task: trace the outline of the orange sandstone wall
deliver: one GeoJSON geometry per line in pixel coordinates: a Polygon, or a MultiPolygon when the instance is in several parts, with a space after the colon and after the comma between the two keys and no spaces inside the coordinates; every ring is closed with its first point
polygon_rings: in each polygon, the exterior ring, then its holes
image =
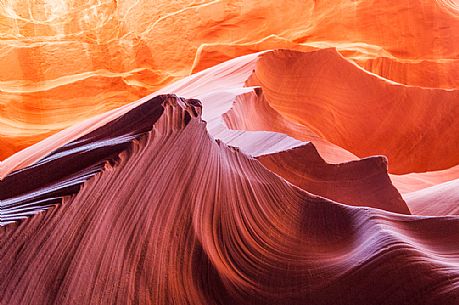
{"type": "Polygon", "coordinates": [[[191,73],[236,56],[261,50],[277,48],[303,49],[335,47],[344,55],[355,60],[367,69],[399,82],[416,85],[450,88],[458,84],[448,71],[453,71],[457,64],[459,49],[459,21],[455,4],[451,1],[371,1],[236,1],[151,1],[147,0],[131,1],[74,1],[70,0],[24,1],[5,0],[0,3],[0,146],[0,159],[4,159],[16,152],[56,132],[84,119],[135,100],[191,73]]]}

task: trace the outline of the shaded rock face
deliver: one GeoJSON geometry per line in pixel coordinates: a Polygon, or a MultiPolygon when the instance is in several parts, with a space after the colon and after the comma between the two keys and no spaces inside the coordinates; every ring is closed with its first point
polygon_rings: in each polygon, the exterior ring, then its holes
{"type": "Polygon", "coordinates": [[[278,1],[141,1],[129,2],[0,2],[0,62],[6,68],[0,70],[0,231],[0,305],[77,304],[386,304],[459,304],[459,135],[458,23],[458,7],[451,1],[340,1],[333,4],[321,1],[292,1],[288,6],[278,1]]]}
{"type": "MultiPolygon", "coordinates": [[[[459,295],[453,280],[459,277],[459,270],[453,267],[458,262],[459,218],[407,216],[374,209],[341,204],[302,190],[270,171],[263,161],[288,162],[293,158],[310,165],[304,180],[312,173],[321,178],[339,177],[344,187],[348,178],[356,180],[355,171],[361,171],[363,177],[353,190],[357,192],[365,184],[387,189],[391,184],[380,178],[377,182],[364,178],[381,165],[364,160],[338,165],[326,165],[314,149],[310,150],[307,143],[292,150],[260,156],[262,163],[242,152],[245,147],[234,148],[211,136],[202,117],[202,106],[199,101],[180,98],[174,95],[160,95],[135,106],[112,121],[58,148],[35,164],[9,174],[2,180],[2,230],[0,234],[1,302],[8,304],[239,304],[329,304],[339,295],[342,304],[367,304],[376,300],[378,304],[455,304],[459,295]],[[29,177],[42,177],[34,181],[29,177]],[[305,152],[298,156],[296,150],[305,152]]],[[[349,188],[339,188],[339,181],[334,180],[336,197],[349,195],[349,188]]],[[[319,193],[326,194],[327,186],[322,189],[316,187],[319,193]]],[[[381,209],[389,201],[388,197],[381,201],[381,209]]],[[[257,135],[247,131],[254,142],[257,135]]],[[[400,206],[405,203],[394,194],[400,206]]],[[[299,186],[309,189],[307,182],[299,186]]]]}
{"type": "MultiPolygon", "coordinates": [[[[181,98],[171,94],[148,97],[88,121],[92,128],[72,127],[53,137],[64,142],[58,146],[52,137],[17,155],[18,167],[2,173],[0,261],[5,268],[0,272],[2,302],[9,304],[249,304],[329,304],[339,296],[342,304],[367,304],[375,301],[380,304],[455,304],[459,295],[454,279],[459,278],[457,250],[459,219],[440,216],[455,213],[442,203],[437,203],[437,209],[422,209],[422,190],[404,195],[414,205],[407,205],[391,182],[385,157],[373,157],[360,160],[276,110],[263,95],[263,87],[240,91],[258,57],[251,56],[237,59],[188,78],[165,89],[198,97],[202,100],[181,98]],[[401,215],[434,210],[438,216],[428,218],[418,215],[401,215]],[[300,129],[302,138],[313,142],[299,141],[285,134],[297,135],[300,129]],[[29,155],[35,155],[36,161],[26,161],[29,155]],[[284,135],[275,131],[282,126],[284,135]],[[325,159],[318,153],[324,151],[325,159]]],[[[439,199],[452,189],[439,186],[439,199]]],[[[304,53],[290,53],[301,58],[304,53]]],[[[412,176],[407,176],[405,183],[410,183],[412,176]]],[[[435,192],[429,191],[426,196],[435,196],[435,192]]]]}

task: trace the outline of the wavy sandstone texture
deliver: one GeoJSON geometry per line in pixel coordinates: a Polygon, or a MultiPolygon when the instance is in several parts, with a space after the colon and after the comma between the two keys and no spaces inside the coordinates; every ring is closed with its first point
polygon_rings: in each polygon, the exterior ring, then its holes
{"type": "Polygon", "coordinates": [[[286,5],[281,1],[196,0],[156,1],[144,0],[128,1],[94,0],[83,1],[69,0],[25,1],[5,0],[0,3],[0,89],[2,96],[0,103],[0,159],[4,159],[18,151],[80,121],[136,100],[172,82],[190,74],[238,56],[269,49],[284,48],[306,51],[317,48],[336,47],[342,55],[354,61],[369,71],[403,84],[418,86],[451,89],[458,87],[459,47],[459,6],[452,0],[402,0],[398,1],[362,0],[338,0],[334,1],[292,0],[286,5]]]}
{"type": "Polygon", "coordinates": [[[350,1],[257,1],[61,1],[48,2],[0,1],[0,95],[0,290],[0,305],[115,304],[316,304],[459,305],[459,5],[451,0],[350,1]]]}

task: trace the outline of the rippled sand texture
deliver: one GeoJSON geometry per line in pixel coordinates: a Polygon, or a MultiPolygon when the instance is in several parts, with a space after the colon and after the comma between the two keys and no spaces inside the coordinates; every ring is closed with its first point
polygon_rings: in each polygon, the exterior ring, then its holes
{"type": "Polygon", "coordinates": [[[459,23],[457,7],[452,0],[357,1],[353,0],[331,1],[257,1],[218,0],[210,1],[166,1],[134,0],[130,1],[70,0],[22,1],[4,0],[0,2],[0,146],[0,159],[4,159],[14,153],[56,132],[84,119],[131,102],[190,74],[237,56],[268,49],[284,48],[306,50],[313,48],[335,47],[345,56],[352,59],[367,70],[403,84],[429,87],[454,88],[458,86],[459,23]]]}
{"type": "Polygon", "coordinates": [[[407,1],[347,1],[336,1],[230,1],[192,2],[187,1],[89,2],[0,2],[1,63],[0,138],[0,289],[0,305],[147,304],[232,304],[459,305],[459,8],[453,0],[407,1]]]}

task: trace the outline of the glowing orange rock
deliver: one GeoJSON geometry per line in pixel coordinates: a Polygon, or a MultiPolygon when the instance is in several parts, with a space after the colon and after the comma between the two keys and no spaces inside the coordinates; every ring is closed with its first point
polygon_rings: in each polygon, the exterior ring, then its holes
{"type": "Polygon", "coordinates": [[[452,0],[388,1],[292,1],[287,5],[281,1],[107,1],[6,1],[0,3],[0,146],[0,266],[0,303],[9,305],[82,304],[328,304],[457,304],[459,293],[459,195],[459,126],[458,89],[459,7],[452,0]]]}
{"type": "Polygon", "coordinates": [[[404,0],[388,5],[383,1],[364,1],[344,0],[332,3],[321,1],[294,1],[286,5],[278,1],[237,1],[233,0],[195,1],[111,1],[17,1],[7,0],[0,4],[0,93],[0,159],[4,159],[13,153],[79,121],[135,100],[195,71],[237,56],[266,49],[285,48],[308,50],[312,48],[335,47],[347,57],[355,59],[363,66],[390,79],[417,85],[447,87],[458,85],[454,78],[458,57],[459,26],[457,6],[451,1],[425,0],[415,2],[404,0]]]}

